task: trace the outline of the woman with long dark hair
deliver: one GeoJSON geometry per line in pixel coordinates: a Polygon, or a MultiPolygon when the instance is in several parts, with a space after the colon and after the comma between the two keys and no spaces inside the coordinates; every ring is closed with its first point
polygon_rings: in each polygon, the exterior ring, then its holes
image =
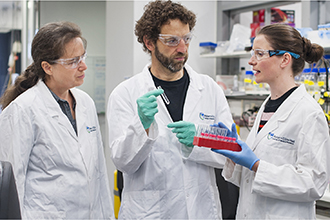
{"type": "Polygon", "coordinates": [[[0,160],[8,161],[12,163],[17,185],[22,216],[23,219],[111,219],[113,215],[113,208],[109,188],[100,129],[97,114],[93,100],[84,92],[76,88],[83,83],[86,69],[86,40],[82,37],[80,29],[77,25],[69,22],[55,22],[47,24],[40,29],[34,38],[32,44],[32,51],[33,63],[18,77],[13,86],[8,88],[1,100],[3,111],[0,115],[0,123],[3,129],[0,133],[0,160]]]}

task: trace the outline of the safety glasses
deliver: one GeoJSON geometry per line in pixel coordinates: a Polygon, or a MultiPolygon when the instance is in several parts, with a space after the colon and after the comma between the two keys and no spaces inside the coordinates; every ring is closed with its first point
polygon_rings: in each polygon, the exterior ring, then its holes
{"type": "Polygon", "coordinates": [[[84,61],[84,63],[87,56],[87,52],[86,51],[83,55],[72,58],[64,59],[58,59],[54,61],[51,62],[55,63],[60,64],[64,66],[67,69],[73,69],[77,68],[82,61],[84,61]]]}
{"type": "Polygon", "coordinates": [[[255,50],[251,50],[251,54],[252,58],[253,56],[259,61],[266,58],[270,57],[274,55],[282,55],[286,53],[288,53],[293,57],[296,59],[297,59],[301,56],[295,53],[283,50],[269,50],[257,49],[253,49],[255,50]]]}
{"type": "Polygon", "coordinates": [[[178,46],[182,38],[185,44],[189,44],[193,36],[193,34],[191,32],[185,35],[186,36],[180,37],[175,35],[163,34],[159,34],[159,40],[165,45],[173,47],[178,46]]]}

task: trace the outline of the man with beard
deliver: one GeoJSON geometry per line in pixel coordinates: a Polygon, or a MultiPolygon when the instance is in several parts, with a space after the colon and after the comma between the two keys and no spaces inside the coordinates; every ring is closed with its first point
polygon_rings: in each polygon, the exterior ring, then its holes
{"type": "Polygon", "coordinates": [[[109,98],[107,114],[109,129],[109,139],[112,155],[112,159],[118,170],[122,171],[124,179],[119,219],[222,219],[221,207],[214,168],[222,168],[225,160],[223,156],[217,154],[206,148],[192,146],[197,124],[211,125],[221,120],[229,127],[233,122],[227,101],[221,88],[208,76],[196,73],[186,62],[188,57],[188,49],[196,19],[195,14],[179,4],[168,1],[161,1],[157,0],[146,5],[144,14],[136,23],[135,32],[139,42],[143,44],[144,50],[151,55],[151,63],[146,65],[142,72],[123,82],[116,87],[109,98]]]}

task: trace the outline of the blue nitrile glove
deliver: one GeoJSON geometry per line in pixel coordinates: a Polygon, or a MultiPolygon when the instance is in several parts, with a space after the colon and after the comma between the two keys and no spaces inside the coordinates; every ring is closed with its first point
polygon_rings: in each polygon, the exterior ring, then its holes
{"type": "Polygon", "coordinates": [[[138,114],[143,125],[144,129],[148,129],[152,123],[154,119],[154,115],[158,112],[157,106],[158,106],[156,97],[163,93],[165,91],[161,89],[156,89],[158,90],[154,90],[150,91],[139,98],[138,97],[137,102],[138,114]]]}
{"type": "Polygon", "coordinates": [[[237,140],[237,143],[241,146],[242,150],[238,152],[236,151],[225,150],[213,149],[211,150],[217,153],[221,154],[227,157],[237,164],[239,164],[250,169],[251,170],[253,166],[256,162],[260,160],[249,147],[246,143],[240,140],[237,140]]]}
{"type": "Polygon", "coordinates": [[[174,133],[176,133],[176,137],[177,137],[180,143],[184,144],[189,147],[194,147],[193,142],[196,131],[195,125],[193,123],[184,121],[179,121],[177,122],[171,123],[166,126],[169,128],[175,128],[171,131],[174,133]]]}
{"type": "Polygon", "coordinates": [[[219,124],[214,124],[210,126],[215,127],[223,128],[227,130],[227,135],[225,136],[229,137],[236,138],[237,141],[238,137],[238,136],[236,128],[236,124],[234,123],[233,122],[231,131],[221,122],[217,123],[219,124]]]}

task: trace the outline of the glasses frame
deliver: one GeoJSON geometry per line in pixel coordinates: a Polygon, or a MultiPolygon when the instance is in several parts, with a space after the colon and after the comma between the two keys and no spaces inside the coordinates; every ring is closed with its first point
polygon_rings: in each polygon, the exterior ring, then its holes
{"type": "Polygon", "coordinates": [[[262,58],[258,58],[255,52],[256,51],[258,51],[267,52],[270,58],[271,57],[275,55],[279,56],[285,54],[285,53],[289,53],[293,58],[297,59],[301,56],[297,54],[289,51],[283,50],[268,50],[258,49],[254,49],[253,51],[253,48],[250,52],[252,57],[254,56],[258,61],[268,58],[268,57],[262,58]]]}
{"type": "Polygon", "coordinates": [[[182,39],[186,45],[190,43],[192,39],[194,33],[190,32],[189,33],[181,37],[175,35],[165,34],[160,34],[158,35],[158,39],[165,45],[172,47],[178,46],[182,39]],[[170,38],[174,38],[175,39],[175,43],[172,43],[166,42],[166,37],[170,38]]]}
{"type": "Polygon", "coordinates": [[[76,69],[83,60],[85,62],[86,57],[87,59],[87,53],[86,51],[83,55],[72,58],[60,59],[58,59],[51,62],[54,63],[60,64],[66,68],[67,69],[76,69]],[[72,64],[68,64],[68,62],[72,62],[72,64]],[[70,66],[72,67],[69,67],[70,66]]]}

